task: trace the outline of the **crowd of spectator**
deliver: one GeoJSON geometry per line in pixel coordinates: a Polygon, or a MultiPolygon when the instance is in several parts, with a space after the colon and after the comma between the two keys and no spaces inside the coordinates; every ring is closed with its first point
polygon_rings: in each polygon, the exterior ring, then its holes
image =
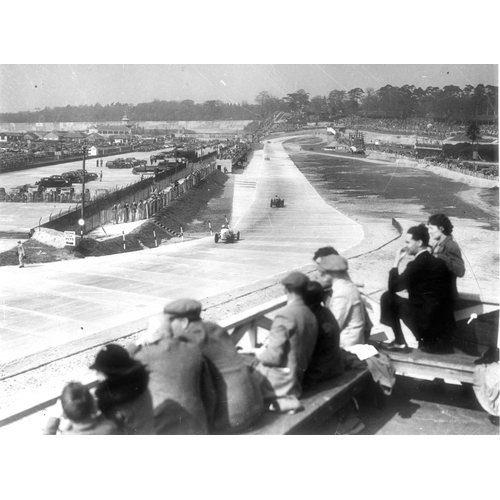
{"type": "Polygon", "coordinates": [[[245,143],[237,143],[233,145],[223,149],[217,154],[217,159],[228,159],[232,160],[232,165],[236,165],[240,161],[246,161],[247,154],[250,147],[245,143]]]}
{"type": "MultiPolygon", "coordinates": [[[[426,224],[409,228],[405,238],[405,246],[397,251],[394,264],[389,273],[389,286],[381,300],[381,322],[393,328],[394,340],[383,344],[370,342],[372,324],[365,301],[348,271],[348,261],[331,246],[319,248],[312,257],[317,269],[311,278],[295,270],[280,280],[288,302],[274,315],[267,337],[262,344],[244,348],[235,346],[226,330],[217,324],[201,319],[202,305],[197,299],[181,298],[168,303],[161,312],[151,317],[138,340],[126,346],[110,343],[99,351],[89,368],[97,374],[99,382],[93,393],[77,381],[67,384],[44,430],[44,434],[158,434],[169,435],[234,434],[244,432],[255,424],[266,411],[293,414],[303,409],[302,400],[304,390],[310,390],[354,367],[366,367],[383,394],[390,395],[395,382],[395,370],[385,350],[407,352],[408,346],[400,324],[402,318],[417,339],[419,350],[437,355],[452,352],[453,313],[456,297],[456,279],[464,276],[465,269],[459,246],[453,241],[451,221],[443,214],[434,214],[426,224]],[[401,260],[412,256],[401,274],[398,270],[401,260]],[[360,355],[363,347],[369,347],[369,354],[360,355]],[[404,290],[408,291],[408,298],[397,295],[404,290]]],[[[134,217],[136,212],[125,205],[123,218],[134,217]]],[[[357,433],[364,427],[358,418],[357,431],[352,429],[347,433],[357,433]]]]}

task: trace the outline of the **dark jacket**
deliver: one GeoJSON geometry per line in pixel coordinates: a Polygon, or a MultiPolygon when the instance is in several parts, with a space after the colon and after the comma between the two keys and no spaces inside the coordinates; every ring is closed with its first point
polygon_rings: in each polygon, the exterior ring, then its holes
{"type": "Polygon", "coordinates": [[[196,321],[190,323],[183,334],[186,338],[198,345],[209,366],[214,383],[216,395],[216,405],[211,427],[213,433],[231,433],[238,432],[246,428],[259,418],[264,410],[262,397],[256,382],[252,377],[249,368],[244,364],[227,332],[217,324],[209,322],[196,321]]]}
{"type": "Polygon", "coordinates": [[[139,364],[124,374],[109,376],[98,384],[95,393],[100,411],[107,417],[117,422],[121,427],[124,434],[133,434],[137,435],[154,434],[152,397],[148,387],[149,374],[144,366],[139,364]]]}
{"type": "Polygon", "coordinates": [[[409,296],[408,300],[412,310],[412,320],[414,327],[418,329],[422,337],[427,337],[435,335],[439,336],[443,328],[449,328],[454,323],[451,290],[451,274],[443,260],[437,258],[426,251],[417,255],[413,261],[409,262],[404,272],[400,276],[397,268],[390,269],[388,288],[393,293],[407,289],[409,296]]]}
{"type": "Polygon", "coordinates": [[[340,328],[331,310],[321,305],[310,307],[318,323],[318,335],[311,360],[308,367],[305,372],[303,382],[303,387],[309,387],[317,384],[322,381],[328,380],[344,371],[344,362],[340,347],[340,328]]]}
{"type": "Polygon", "coordinates": [[[140,347],[134,357],[147,366],[150,373],[149,388],[152,394],[155,417],[155,434],[183,435],[194,434],[208,434],[207,409],[210,415],[215,405],[215,392],[207,364],[197,345],[184,339],[170,338],[163,338],[157,342],[140,347]]]}

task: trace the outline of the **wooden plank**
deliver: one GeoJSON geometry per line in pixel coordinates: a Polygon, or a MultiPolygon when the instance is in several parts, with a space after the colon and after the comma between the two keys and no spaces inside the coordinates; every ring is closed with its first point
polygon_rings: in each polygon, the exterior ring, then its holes
{"type": "Polygon", "coordinates": [[[329,414],[335,413],[363,388],[370,375],[368,369],[350,370],[332,380],[320,385],[314,392],[305,393],[301,400],[304,406],[304,410],[292,415],[283,414],[272,412],[266,412],[260,420],[249,430],[244,433],[251,435],[281,435],[299,433],[305,426],[314,421],[323,419],[329,414]]]}
{"type": "Polygon", "coordinates": [[[462,353],[446,354],[442,355],[425,353],[419,350],[415,350],[410,353],[403,353],[388,351],[386,352],[393,363],[396,370],[396,375],[432,380],[437,378],[457,382],[472,383],[475,366],[474,363],[475,358],[462,353]]]}

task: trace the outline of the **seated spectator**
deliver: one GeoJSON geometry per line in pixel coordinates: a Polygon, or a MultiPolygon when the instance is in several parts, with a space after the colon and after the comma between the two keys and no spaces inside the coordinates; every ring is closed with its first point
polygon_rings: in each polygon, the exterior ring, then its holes
{"type": "Polygon", "coordinates": [[[324,290],[321,284],[315,281],[310,281],[307,286],[305,298],[305,303],[311,310],[315,316],[318,324],[318,335],[312,357],[308,367],[304,375],[303,386],[313,386],[320,382],[330,379],[344,371],[344,361],[340,347],[340,329],[337,322],[330,309],[323,306],[324,290]]]}
{"type": "Polygon", "coordinates": [[[97,371],[102,381],[98,384],[95,393],[100,411],[107,417],[117,422],[122,428],[124,434],[139,435],[154,434],[153,407],[151,394],[148,388],[149,374],[144,365],[132,358],[124,348],[116,344],[107,344],[97,355],[95,361],[89,368],[97,371]]]}
{"type": "Polygon", "coordinates": [[[261,388],[265,401],[271,404],[274,409],[293,412],[299,410],[301,406],[299,399],[302,393],[302,382],[304,374],[310,363],[312,358],[318,334],[318,324],[314,315],[304,302],[309,278],[301,272],[292,272],[281,281],[284,287],[287,298],[287,305],[279,311],[274,318],[267,338],[262,347],[255,352],[257,363],[255,367],[256,373],[261,376],[261,388]]]}
{"type": "Polygon", "coordinates": [[[163,313],[150,318],[147,328],[142,337],[133,349],[134,357],[149,369],[149,388],[153,400],[155,433],[159,435],[175,435],[208,434],[208,424],[207,411],[211,416],[215,403],[215,394],[210,372],[198,346],[181,337],[173,338],[168,319],[163,313]]]}
{"type": "Polygon", "coordinates": [[[61,395],[60,404],[62,410],[57,417],[50,417],[43,431],[43,434],[50,435],[55,435],[58,431],[62,434],[71,435],[115,435],[120,434],[118,426],[113,420],[107,419],[98,411],[96,403],[89,390],[79,382],[71,382],[64,387],[61,395]],[[61,419],[68,419],[67,424],[60,428],[61,419]]]}
{"type": "Polygon", "coordinates": [[[396,339],[387,346],[394,349],[407,349],[408,347],[401,329],[400,319],[404,321],[419,342],[419,349],[425,352],[434,352],[439,353],[454,352],[451,343],[451,335],[454,322],[452,304],[450,293],[451,283],[451,274],[443,260],[436,258],[428,251],[429,235],[427,228],[422,224],[408,229],[405,240],[405,246],[399,249],[396,255],[393,267],[389,274],[388,291],[381,296],[381,323],[392,328],[396,339]],[[403,273],[399,274],[398,267],[402,260],[407,255],[415,257],[407,266],[403,273]],[[399,296],[395,293],[404,290],[408,290],[408,299],[399,296]]]}
{"type": "Polygon", "coordinates": [[[351,281],[347,272],[348,268],[347,260],[340,255],[331,253],[327,255],[317,257],[315,260],[318,272],[318,281],[327,290],[331,289],[331,296],[325,302],[333,314],[340,328],[340,347],[350,346],[365,343],[371,329],[371,322],[368,317],[361,295],[356,285],[351,281]]]}
{"type": "Polygon", "coordinates": [[[237,433],[247,428],[259,418],[263,412],[263,401],[257,384],[251,374],[250,370],[238,353],[227,332],[217,324],[201,320],[202,303],[191,299],[178,299],[166,305],[163,311],[169,320],[172,333],[175,338],[184,338],[198,346],[208,363],[214,382],[216,398],[215,408],[210,430],[214,433],[237,433]]]}
{"type": "Polygon", "coordinates": [[[454,302],[458,297],[458,293],[456,283],[458,277],[463,277],[465,273],[465,267],[458,244],[454,240],[452,235],[453,225],[447,216],[443,214],[435,214],[430,217],[427,225],[431,242],[431,254],[444,261],[452,275],[452,295],[454,302]]]}

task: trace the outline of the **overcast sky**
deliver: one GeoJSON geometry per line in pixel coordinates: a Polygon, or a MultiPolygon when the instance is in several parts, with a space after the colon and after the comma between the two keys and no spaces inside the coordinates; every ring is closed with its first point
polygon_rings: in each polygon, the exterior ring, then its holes
{"type": "Polygon", "coordinates": [[[398,86],[409,84],[419,87],[456,85],[462,88],[468,84],[498,85],[498,65],[440,64],[421,65],[357,64],[350,65],[308,64],[235,64],[116,65],[51,64],[45,65],[0,65],[0,112],[33,111],[38,108],[72,105],[92,105],[98,102],[102,105],[118,102],[135,104],[155,100],[182,100],[189,99],[199,103],[214,99],[226,102],[240,103],[244,100],[252,104],[258,92],[265,91],[279,98],[299,89],[304,89],[312,97],[316,95],[327,95],[332,90],[349,90],[356,87],[377,89],[387,84],[398,86]]]}

